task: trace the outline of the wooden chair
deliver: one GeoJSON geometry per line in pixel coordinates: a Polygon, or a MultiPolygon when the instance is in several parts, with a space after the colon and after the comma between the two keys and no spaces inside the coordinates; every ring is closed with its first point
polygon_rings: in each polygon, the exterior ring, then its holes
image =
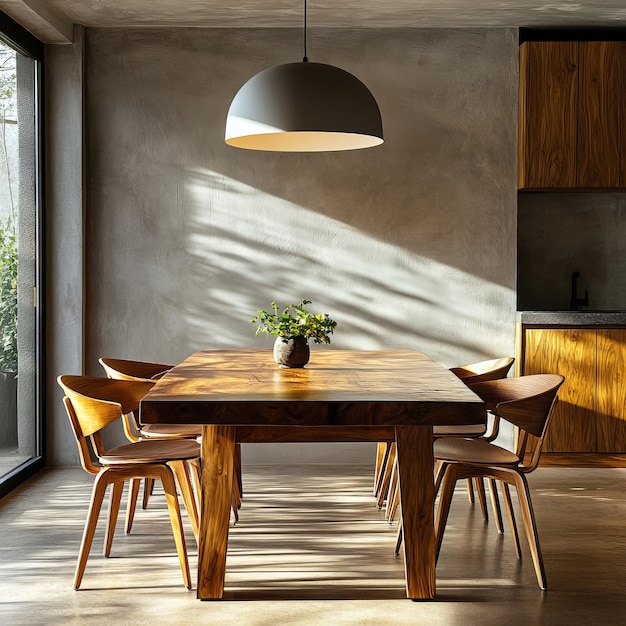
{"type": "MultiPolygon", "coordinates": [[[[375,493],[378,499],[378,508],[382,507],[385,500],[387,500],[386,517],[392,523],[398,508],[399,495],[395,465],[395,444],[388,445],[381,442],[378,446],[375,479],[375,493]]],[[[452,368],[450,370],[467,385],[471,387],[476,383],[505,378],[514,362],[514,357],[505,357],[452,368]]],[[[492,440],[497,436],[498,428],[498,420],[494,417],[490,433],[486,434],[487,422],[473,425],[445,426],[433,426],[433,433],[435,438],[452,436],[473,438],[478,437],[486,437],[492,440]]],[[[502,518],[494,484],[490,484],[490,492],[495,514],[498,531],[502,532],[502,518]]],[[[476,485],[483,518],[487,519],[486,493],[482,479],[476,479],[476,485]]],[[[468,479],[468,494],[472,505],[474,501],[472,482],[468,479]]],[[[398,541],[401,542],[401,528],[398,532],[398,541]]],[[[399,542],[397,547],[399,551],[399,542]]]]}
{"type": "MultiPolygon", "coordinates": [[[[514,357],[504,357],[462,366],[450,368],[450,371],[463,381],[466,385],[471,387],[476,384],[482,382],[506,378],[514,362],[514,357]]],[[[433,426],[434,437],[460,436],[458,437],[482,437],[486,435],[486,423],[471,425],[445,426],[433,426]]],[[[494,434],[494,425],[488,436],[493,439],[497,434],[497,421],[494,434]]]]}
{"type": "Polygon", "coordinates": [[[564,376],[553,374],[536,374],[521,377],[477,383],[473,388],[493,409],[496,416],[513,424],[516,430],[516,451],[512,452],[484,439],[450,438],[437,439],[434,444],[434,456],[441,464],[438,480],[441,484],[440,500],[436,518],[436,554],[439,554],[456,482],[463,478],[486,478],[502,481],[511,530],[515,540],[517,556],[521,558],[519,539],[510,497],[509,485],[516,487],[527,537],[539,586],[543,589],[548,588],[526,475],[537,467],[543,443],[557,399],[557,392],[564,380],[564,376]]]}
{"type": "MultiPolygon", "coordinates": [[[[174,439],[189,438],[198,439],[202,433],[202,426],[193,424],[153,424],[141,425],[135,412],[125,417],[125,432],[128,439],[132,441],[138,441],[144,439],[174,439]]],[[[109,378],[121,380],[150,381],[154,382],[166,374],[174,366],[164,364],[132,360],[103,357],[98,360],[109,378]]],[[[242,490],[241,445],[237,444],[235,450],[235,475],[236,479],[233,484],[233,504],[232,508],[235,521],[238,521],[238,511],[241,506],[242,490]]],[[[153,481],[146,479],[144,485],[143,509],[147,508],[148,500],[152,490],[153,481]]],[[[134,481],[131,485],[133,508],[137,498],[140,481],[134,481]]],[[[132,517],[127,517],[132,527],[132,517]]],[[[200,493],[198,488],[195,493],[200,493]]]]}
{"type": "Polygon", "coordinates": [[[123,359],[102,358],[98,360],[109,376],[111,378],[115,378],[127,380],[147,379],[156,380],[160,378],[172,368],[173,365],[123,359]]]}
{"type": "MultiPolygon", "coordinates": [[[[100,358],[99,362],[109,378],[121,380],[148,381],[156,381],[168,372],[174,366],[170,365],[120,359],[100,358]]],[[[196,438],[201,436],[203,426],[191,424],[157,424],[141,425],[134,413],[126,424],[130,431],[126,433],[129,439],[137,441],[143,438],[196,438]]]]}
{"type": "MultiPolygon", "coordinates": [[[[515,360],[513,357],[503,357],[451,368],[449,369],[470,388],[477,383],[506,378],[515,360]]],[[[487,433],[487,422],[473,425],[443,426],[434,426],[433,433],[435,438],[448,437],[456,437],[473,438],[480,437],[492,441],[497,437],[499,428],[499,417],[491,415],[492,421],[489,433],[487,433]]],[[[490,495],[497,528],[499,532],[503,532],[502,518],[495,481],[490,481],[490,495]]],[[[488,518],[485,487],[482,478],[475,478],[475,484],[483,518],[486,522],[488,518]]],[[[467,490],[470,503],[474,505],[474,492],[471,479],[467,479],[467,490]]]]}
{"type": "Polygon", "coordinates": [[[194,441],[144,440],[106,450],[101,435],[102,429],[138,408],[139,403],[154,383],[142,381],[121,381],[98,377],[62,375],[57,380],[65,394],[64,402],[78,447],[82,467],[95,478],[89,510],[85,525],[74,581],[74,590],[80,586],[93,539],[100,510],[108,485],[112,485],[104,550],[104,557],[110,554],[123,487],[126,480],[146,478],[160,479],[164,490],[185,587],[192,588],[183,529],[176,488],[175,476],[178,480],[196,538],[198,530],[198,517],[195,499],[190,491],[186,463],[199,460],[200,446],[194,441]]]}

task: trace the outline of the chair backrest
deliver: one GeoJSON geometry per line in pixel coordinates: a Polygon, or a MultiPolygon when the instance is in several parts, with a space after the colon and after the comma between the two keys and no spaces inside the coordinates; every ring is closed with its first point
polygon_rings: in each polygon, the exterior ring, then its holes
{"type": "Polygon", "coordinates": [[[79,451],[79,456],[83,469],[91,474],[97,474],[101,468],[93,463],[91,451],[95,448],[95,442],[90,438],[89,442],[82,433],[79,422],[70,399],[68,396],[64,396],[63,400],[65,408],[69,418],[72,429],[79,451]]]}
{"type": "Polygon", "coordinates": [[[528,434],[536,438],[531,461],[524,465],[525,471],[530,471],[536,467],[545,435],[556,403],[558,390],[564,381],[564,376],[557,374],[535,374],[521,377],[482,382],[471,386],[472,390],[484,400],[495,415],[508,421],[518,428],[516,453],[523,462],[528,442],[528,434]]]}
{"type": "Polygon", "coordinates": [[[90,460],[89,448],[97,457],[106,452],[99,432],[105,427],[124,415],[137,410],[140,401],[156,383],[149,381],[121,381],[102,377],[86,376],[62,375],[56,379],[65,393],[64,402],[79,449],[82,465],[90,474],[99,471],[90,460]]]}
{"type": "Polygon", "coordinates": [[[504,358],[493,359],[462,366],[450,368],[451,371],[467,385],[471,385],[475,383],[494,380],[501,379],[506,377],[513,364],[515,359],[512,357],[502,357],[504,358]]]}
{"type": "MultiPolygon", "coordinates": [[[[142,381],[155,381],[160,378],[174,366],[163,364],[131,360],[107,358],[103,357],[98,360],[104,369],[107,376],[112,379],[119,380],[142,381]]],[[[135,411],[124,414],[124,431],[127,439],[132,442],[140,441],[140,426],[137,414],[135,411]]]]}
{"type": "Polygon", "coordinates": [[[99,358],[99,362],[104,369],[106,374],[109,378],[121,380],[155,380],[159,378],[173,367],[172,365],[122,359],[104,358],[99,358]]]}

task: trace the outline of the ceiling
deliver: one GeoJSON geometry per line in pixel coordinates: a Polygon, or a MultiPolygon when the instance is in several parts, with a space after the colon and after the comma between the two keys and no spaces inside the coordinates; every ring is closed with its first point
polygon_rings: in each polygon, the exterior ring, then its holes
{"type": "MultiPolygon", "coordinates": [[[[384,28],[409,27],[423,28],[480,27],[568,27],[573,28],[626,27],[626,0],[592,0],[549,2],[538,0],[310,0],[308,4],[308,27],[384,28]]],[[[90,27],[192,26],[197,27],[300,27],[302,22],[302,0],[240,0],[236,2],[221,0],[0,0],[0,9],[17,21],[46,43],[68,43],[72,38],[72,23],[90,27]]]]}

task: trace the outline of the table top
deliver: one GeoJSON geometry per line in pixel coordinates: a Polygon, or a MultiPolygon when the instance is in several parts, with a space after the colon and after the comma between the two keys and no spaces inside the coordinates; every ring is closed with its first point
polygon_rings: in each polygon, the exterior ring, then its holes
{"type": "Polygon", "coordinates": [[[208,350],[195,353],[160,379],[141,404],[141,422],[146,423],[176,423],[303,426],[368,425],[471,424],[484,420],[485,404],[451,372],[419,352],[404,350],[363,351],[349,350],[312,350],[309,364],[305,368],[281,369],[274,363],[272,350],[208,350]]]}

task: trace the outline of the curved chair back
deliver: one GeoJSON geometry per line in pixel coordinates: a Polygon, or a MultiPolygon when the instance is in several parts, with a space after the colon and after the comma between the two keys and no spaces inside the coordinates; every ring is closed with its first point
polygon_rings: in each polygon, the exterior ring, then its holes
{"type": "MultiPolygon", "coordinates": [[[[504,357],[462,366],[449,369],[468,386],[473,389],[474,384],[506,378],[515,360],[513,357],[504,357]]],[[[487,426],[485,422],[469,426],[434,426],[434,437],[451,436],[481,437],[489,441],[495,440],[499,430],[499,418],[495,416],[488,433],[486,432],[487,426]]]]}
{"type": "MultiPolygon", "coordinates": [[[[67,399],[65,404],[81,454],[85,452],[85,438],[89,437],[90,445],[95,455],[100,456],[105,452],[99,433],[106,426],[127,414],[137,410],[141,399],[145,396],[155,383],[150,381],[122,381],[101,377],[88,376],[60,375],[57,380],[64,392],[67,399]]],[[[87,461],[80,459],[84,466],[87,461]]]]}
{"type": "MultiPolygon", "coordinates": [[[[151,382],[153,384],[173,367],[172,365],[122,359],[104,358],[98,359],[109,379],[119,380],[151,382]]],[[[124,430],[128,440],[134,442],[139,441],[142,430],[136,411],[125,413],[124,420],[124,430]]]]}
{"type": "Polygon", "coordinates": [[[99,362],[104,369],[106,374],[109,378],[123,380],[155,380],[159,378],[172,368],[172,365],[122,359],[104,358],[100,358],[99,362]]]}
{"type": "Polygon", "coordinates": [[[465,384],[470,385],[481,382],[495,380],[505,378],[513,365],[515,359],[512,357],[505,357],[501,358],[482,361],[477,363],[451,368],[450,369],[458,378],[462,379],[465,384]]]}
{"type": "Polygon", "coordinates": [[[557,374],[535,374],[521,377],[482,382],[471,386],[472,390],[484,400],[495,415],[510,422],[518,429],[516,453],[523,463],[529,434],[536,439],[532,458],[529,464],[524,464],[525,471],[532,471],[537,465],[541,448],[557,399],[558,390],[564,381],[564,376],[557,374]]]}

